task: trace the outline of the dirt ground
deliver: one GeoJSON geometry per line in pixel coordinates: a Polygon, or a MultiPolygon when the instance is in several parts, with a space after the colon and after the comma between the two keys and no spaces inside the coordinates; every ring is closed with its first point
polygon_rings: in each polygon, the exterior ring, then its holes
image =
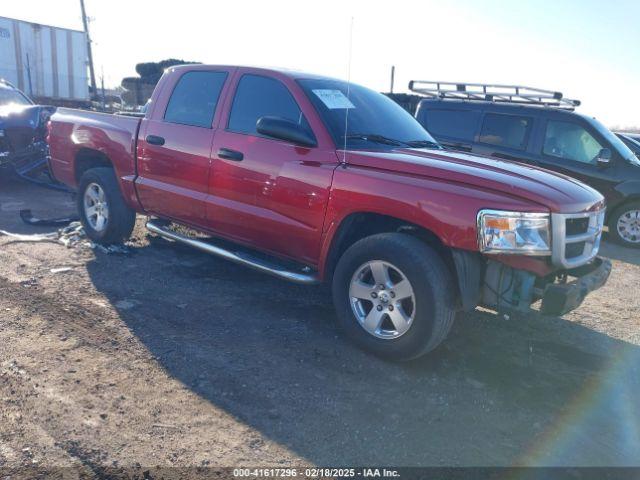
{"type": "MultiPolygon", "coordinates": [[[[448,340],[435,353],[407,364],[386,363],[359,350],[346,341],[336,327],[330,297],[324,288],[295,286],[149,235],[139,219],[130,255],[106,254],[82,247],[69,249],[55,243],[19,243],[0,235],[0,467],[36,466],[85,468],[95,472],[105,467],[346,465],[443,466],[560,465],[579,466],[640,465],[640,252],[605,244],[602,253],[615,261],[609,284],[588,298],[581,308],[563,318],[502,318],[483,311],[460,315],[448,340]]],[[[0,229],[23,234],[55,230],[23,225],[17,212],[24,207],[43,217],[74,212],[71,196],[0,177],[0,229]]]]}

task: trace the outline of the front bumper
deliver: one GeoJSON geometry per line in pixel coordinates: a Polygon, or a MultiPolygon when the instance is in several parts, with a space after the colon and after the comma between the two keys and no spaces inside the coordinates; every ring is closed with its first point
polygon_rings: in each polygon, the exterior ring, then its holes
{"type": "Polygon", "coordinates": [[[610,260],[597,257],[589,264],[570,270],[566,270],[566,275],[577,278],[572,281],[564,283],[551,283],[545,286],[542,297],[541,313],[545,315],[561,316],[579,307],[587,295],[603,286],[606,282],[611,272],[612,265],[610,260]]]}

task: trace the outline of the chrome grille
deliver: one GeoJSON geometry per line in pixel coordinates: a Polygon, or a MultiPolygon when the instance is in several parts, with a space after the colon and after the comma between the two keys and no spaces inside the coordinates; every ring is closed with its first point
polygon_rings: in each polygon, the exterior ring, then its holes
{"type": "Polygon", "coordinates": [[[577,267],[587,263],[598,255],[604,222],[605,209],[599,211],[573,214],[552,214],[552,260],[554,264],[568,269],[577,267]]]}

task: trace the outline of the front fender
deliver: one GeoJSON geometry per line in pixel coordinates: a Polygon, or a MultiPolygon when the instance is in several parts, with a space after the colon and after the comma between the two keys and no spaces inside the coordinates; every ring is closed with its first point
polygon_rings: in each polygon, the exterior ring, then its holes
{"type": "Polygon", "coordinates": [[[319,267],[322,272],[334,237],[344,219],[355,213],[371,213],[389,217],[421,227],[435,235],[444,246],[468,251],[478,251],[476,222],[478,211],[484,208],[497,208],[516,211],[529,211],[533,208],[541,207],[499,192],[458,183],[445,181],[440,179],[402,174],[386,170],[350,165],[344,168],[338,168],[335,172],[324,225],[319,267]]]}

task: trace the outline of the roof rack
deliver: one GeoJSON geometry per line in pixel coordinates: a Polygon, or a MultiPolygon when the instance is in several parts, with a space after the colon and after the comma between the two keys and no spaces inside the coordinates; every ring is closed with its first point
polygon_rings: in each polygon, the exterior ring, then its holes
{"type": "Polygon", "coordinates": [[[561,92],[557,92],[523,86],[480,84],[433,81],[411,80],[408,88],[413,92],[432,98],[498,102],[553,107],[573,110],[582,103],[578,100],[565,98],[561,92]]]}

